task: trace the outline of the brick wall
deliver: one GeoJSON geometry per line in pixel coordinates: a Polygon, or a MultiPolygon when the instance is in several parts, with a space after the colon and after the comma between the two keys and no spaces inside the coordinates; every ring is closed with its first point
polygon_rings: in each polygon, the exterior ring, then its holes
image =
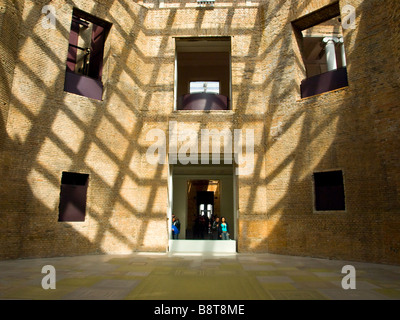
{"type": "MultiPolygon", "coordinates": [[[[14,17],[19,28],[12,28],[0,17],[1,32],[12,30],[19,35],[3,40],[10,52],[5,75],[8,85],[0,90],[3,122],[0,167],[2,178],[1,192],[0,258],[9,258],[72,255],[99,253],[126,253],[134,251],[165,251],[168,244],[168,164],[152,165],[146,159],[146,152],[152,142],[145,139],[151,129],[169,130],[169,121],[177,121],[180,128],[200,129],[254,129],[255,168],[249,176],[238,176],[238,243],[240,252],[267,252],[400,264],[399,231],[399,127],[398,88],[399,52],[398,1],[392,0],[392,11],[377,0],[342,0],[339,5],[351,4],[356,8],[357,29],[344,31],[350,87],[300,100],[300,82],[306,77],[300,49],[291,22],[335,2],[330,0],[286,1],[254,1],[248,6],[245,1],[216,1],[215,9],[198,9],[189,1],[165,1],[162,9],[154,1],[132,2],[78,0],[74,3],[77,7],[113,24],[105,45],[103,76],[104,91],[102,102],[63,91],[72,6],[59,0],[51,3],[56,9],[57,24],[55,30],[44,29],[41,25],[43,2],[27,0],[14,17]],[[196,37],[201,36],[231,36],[232,110],[213,112],[174,111],[175,37],[196,37]],[[86,218],[84,222],[57,222],[61,177],[63,171],[87,173],[89,177],[86,218]],[[314,212],[312,172],[343,170],[346,200],[346,212],[314,212]]],[[[2,17],[7,14],[7,6],[0,5],[2,17]]]]}
{"type": "MultiPolygon", "coordinates": [[[[398,226],[399,199],[398,176],[398,141],[395,137],[399,131],[398,115],[399,109],[396,100],[398,83],[392,68],[398,69],[398,59],[393,55],[397,49],[389,49],[386,40],[397,37],[391,18],[392,12],[376,1],[348,2],[356,7],[357,17],[357,30],[344,30],[346,50],[348,59],[349,87],[300,101],[296,92],[290,93],[290,85],[281,86],[290,72],[280,74],[282,78],[277,81],[276,89],[271,91],[266,131],[270,133],[266,141],[265,166],[266,170],[267,206],[265,215],[245,213],[240,225],[243,241],[238,244],[242,250],[250,250],[369,261],[399,263],[398,232],[393,232],[398,226]],[[346,212],[319,213],[314,211],[312,173],[337,169],[343,170],[345,182],[346,212]],[[285,94],[279,95],[279,91],[285,89],[285,94]]],[[[281,59],[286,68],[293,67],[300,76],[295,80],[297,88],[304,71],[302,64],[290,66],[290,61],[301,61],[296,43],[287,41],[282,54],[296,53],[297,59],[281,59]]],[[[312,8],[296,11],[292,6],[289,21],[298,18],[323,4],[316,1],[310,4],[312,8]]],[[[282,35],[290,27],[281,25],[282,35]]],[[[278,80],[276,73],[272,81],[278,80]]]]}
{"type": "Polygon", "coordinates": [[[21,12],[23,8],[23,1],[16,1],[0,0],[0,36],[2,40],[2,44],[0,48],[0,126],[0,148],[7,137],[5,130],[5,125],[7,120],[10,96],[11,96],[11,87],[13,79],[13,73],[15,65],[15,60],[18,50],[18,44],[21,16],[21,12]]]}

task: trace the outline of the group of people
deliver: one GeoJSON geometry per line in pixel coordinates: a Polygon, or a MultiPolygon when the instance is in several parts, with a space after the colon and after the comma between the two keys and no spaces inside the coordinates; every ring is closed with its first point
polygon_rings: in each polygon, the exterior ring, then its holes
{"type": "Polygon", "coordinates": [[[230,239],[229,234],[229,226],[225,218],[226,217],[222,217],[220,222],[219,217],[215,217],[215,218],[212,223],[211,229],[212,233],[212,239],[215,240],[228,240],[230,239]]]}
{"type": "MultiPolygon", "coordinates": [[[[217,216],[207,219],[203,216],[198,216],[195,222],[193,235],[195,239],[200,239],[221,240],[229,240],[229,226],[224,216],[221,219],[217,216]]],[[[178,218],[174,215],[172,215],[172,239],[179,239],[180,229],[180,222],[178,218]]]]}

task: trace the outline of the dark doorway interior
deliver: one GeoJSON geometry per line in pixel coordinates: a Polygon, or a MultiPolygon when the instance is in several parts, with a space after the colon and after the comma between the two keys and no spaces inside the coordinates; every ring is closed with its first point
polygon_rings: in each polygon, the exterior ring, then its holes
{"type": "Polygon", "coordinates": [[[213,221],[214,211],[214,191],[197,191],[196,196],[197,214],[194,226],[194,231],[193,233],[194,239],[209,239],[211,234],[211,226],[213,221]]]}
{"type": "Polygon", "coordinates": [[[187,216],[186,239],[196,239],[209,240],[213,239],[212,230],[211,231],[212,224],[216,216],[219,216],[220,212],[220,180],[190,180],[188,183],[188,209],[187,216]]]}

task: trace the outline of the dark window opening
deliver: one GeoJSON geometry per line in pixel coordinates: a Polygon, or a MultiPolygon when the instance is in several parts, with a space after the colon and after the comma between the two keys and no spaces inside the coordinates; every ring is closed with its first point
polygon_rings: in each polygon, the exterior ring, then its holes
{"type": "Polygon", "coordinates": [[[199,37],[197,38],[182,38],[176,39],[176,53],[177,73],[176,78],[177,110],[230,110],[231,74],[230,61],[231,41],[229,37],[199,37]]]}
{"type": "Polygon", "coordinates": [[[95,17],[78,9],[73,10],[69,43],[64,90],[73,93],[95,99],[101,100],[103,91],[102,76],[104,49],[105,41],[111,26],[111,24],[95,17]]]}
{"type": "Polygon", "coordinates": [[[86,202],[89,174],[84,174],[68,172],[62,172],[61,185],[60,197],[59,212],[59,217],[58,221],[85,221],[86,202]]]}
{"type": "Polygon", "coordinates": [[[341,211],[345,210],[345,199],[343,177],[342,171],[332,171],[330,172],[326,172],[314,173],[315,200],[315,207],[316,211],[341,211]]]}
{"type": "Polygon", "coordinates": [[[347,73],[347,64],[340,15],[340,10],[338,2],[333,4],[308,15],[292,23],[296,33],[301,51],[306,72],[306,77],[301,84],[301,97],[303,98],[326,92],[331,91],[348,86],[347,73]]]}

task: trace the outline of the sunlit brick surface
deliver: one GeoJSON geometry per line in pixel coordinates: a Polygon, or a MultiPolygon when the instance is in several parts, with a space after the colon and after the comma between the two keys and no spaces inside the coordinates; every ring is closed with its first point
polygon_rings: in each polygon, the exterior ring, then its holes
{"type": "Polygon", "coordinates": [[[71,3],[60,0],[50,2],[56,10],[56,30],[43,28],[42,2],[0,0],[0,258],[43,257],[100,253],[127,253],[146,250],[165,252],[168,246],[169,164],[152,164],[147,161],[146,152],[153,142],[145,139],[151,129],[160,129],[167,134],[172,120],[181,128],[200,129],[254,130],[254,166],[249,175],[237,175],[236,213],[238,252],[266,252],[400,264],[400,140],[399,109],[400,69],[400,4],[398,0],[348,0],[339,2],[340,8],[349,3],[356,9],[356,29],[343,30],[350,86],[306,99],[300,99],[300,83],[306,77],[300,49],[291,22],[335,2],[331,0],[277,1],[238,1],[216,0],[213,9],[197,8],[195,1],[164,0],[164,7],[159,8],[158,1],[107,1],[79,0],[73,2],[76,7],[113,24],[104,47],[103,100],[99,101],[63,91],[72,11],[71,3]],[[231,78],[230,111],[176,111],[175,82],[175,37],[231,37],[231,78]],[[85,222],[57,223],[62,171],[90,174],[85,222]],[[346,210],[338,212],[315,212],[312,172],[343,170],[346,210]]]}

